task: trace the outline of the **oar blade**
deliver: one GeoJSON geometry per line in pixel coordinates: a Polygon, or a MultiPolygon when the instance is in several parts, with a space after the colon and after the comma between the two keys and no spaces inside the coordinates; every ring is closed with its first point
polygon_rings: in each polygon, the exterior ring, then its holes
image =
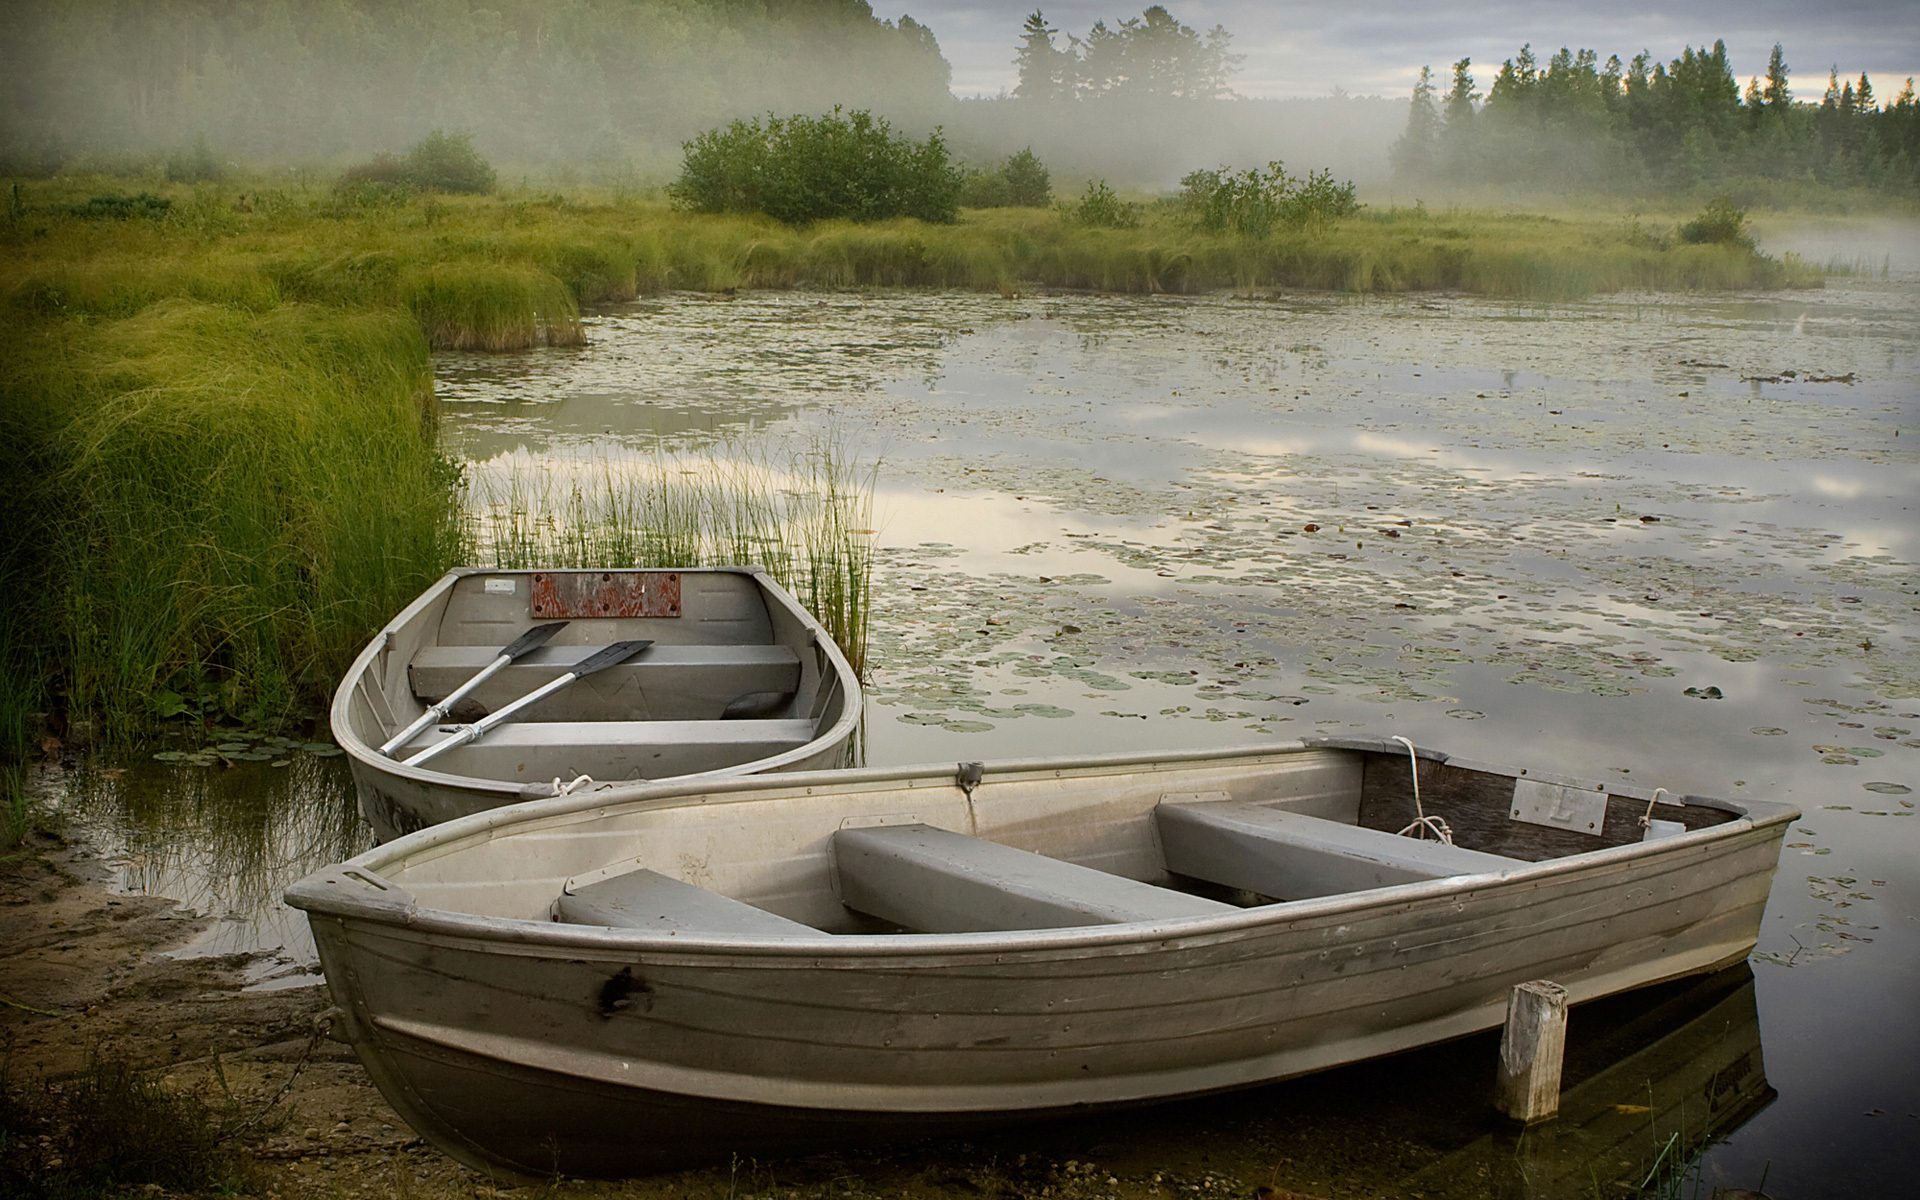
{"type": "Polygon", "coordinates": [[[555,634],[570,623],[564,620],[535,626],[527,630],[502,650],[501,654],[510,659],[515,659],[546,644],[555,634]]]}
{"type": "Polygon", "coordinates": [[[615,642],[583,660],[571,669],[571,674],[577,678],[620,664],[653,644],[652,639],[615,642]]]}

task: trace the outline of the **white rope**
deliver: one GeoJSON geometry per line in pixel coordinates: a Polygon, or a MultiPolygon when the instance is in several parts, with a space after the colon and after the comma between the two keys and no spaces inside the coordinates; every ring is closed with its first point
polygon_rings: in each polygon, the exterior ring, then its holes
{"type": "Polygon", "coordinates": [[[1424,840],[1429,832],[1444,844],[1453,845],[1453,835],[1447,823],[1438,815],[1430,817],[1425,814],[1419,792],[1417,753],[1413,744],[1408,738],[1396,735],[1390,739],[1404,744],[1409,754],[1414,803],[1416,807],[1417,819],[1398,832],[1400,836],[1415,836],[1424,840]]]}
{"type": "Polygon", "coordinates": [[[1667,792],[1666,788],[1655,788],[1647,810],[1639,822],[1643,829],[1651,830],[1652,815],[1659,796],[1667,792]]]}
{"type": "Polygon", "coordinates": [[[569,795],[584,785],[591,786],[594,782],[590,775],[582,774],[570,782],[563,784],[558,776],[552,780],[553,796],[559,796],[569,795]]]}

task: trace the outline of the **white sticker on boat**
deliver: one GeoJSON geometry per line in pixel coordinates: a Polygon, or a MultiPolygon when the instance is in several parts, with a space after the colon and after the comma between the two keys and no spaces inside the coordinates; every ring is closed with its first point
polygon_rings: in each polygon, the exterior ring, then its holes
{"type": "Polygon", "coordinates": [[[516,589],[515,579],[507,578],[490,578],[485,581],[484,588],[485,592],[491,594],[501,594],[510,595],[515,593],[516,589]]]}
{"type": "Polygon", "coordinates": [[[1605,790],[1556,785],[1528,779],[1519,779],[1515,784],[1510,817],[1515,820],[1597,836],[1602,832],[1608,798],[1605,790]]]}

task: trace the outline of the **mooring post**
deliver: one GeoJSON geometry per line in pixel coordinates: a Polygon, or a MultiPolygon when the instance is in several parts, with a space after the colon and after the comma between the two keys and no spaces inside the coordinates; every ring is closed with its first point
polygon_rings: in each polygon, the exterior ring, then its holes
{"type": "Polygon", "coordinates": [[[1542,979],[1518,984],[1512,988],[1500,1052],[1497,1086],[1497,1105],[1506,1116],[1529,1126],[1552,1119],[1558,1111],[1566,1026],[1568,993],[1562,986],[1542,979]]]}

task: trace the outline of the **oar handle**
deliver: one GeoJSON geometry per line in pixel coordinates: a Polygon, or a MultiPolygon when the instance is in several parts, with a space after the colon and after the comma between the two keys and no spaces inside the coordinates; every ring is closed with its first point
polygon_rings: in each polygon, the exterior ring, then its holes
{"type": "Polygon", "coordinates": [[[594,673],[623,661],[652,644],[650,639],[618,642],[595,653],[568,672],[474,723],[462,726],[446,739],[428,746],[404,761],[404,765],[417,766],[452,748],[473,741],[520,711],[563,688],[582,676],[594,673]]]}
{"type": "Polygon", "coordinates": [[[380,753],[391,757],[395,751],[427,727],[439,721],[463,699],[513,660],[513,656],[503,652],[483,669],[438,703],[431,706],[417,719],[381,746],[380,753]]]}

